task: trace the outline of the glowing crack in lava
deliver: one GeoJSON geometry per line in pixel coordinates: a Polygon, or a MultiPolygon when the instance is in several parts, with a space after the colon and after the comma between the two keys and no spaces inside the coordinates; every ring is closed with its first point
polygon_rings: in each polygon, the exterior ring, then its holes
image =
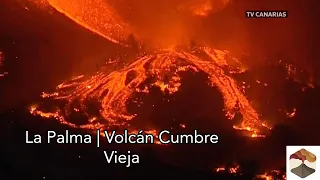
{"type": "MultiPolygon", "coordinates": [[[[38,105],[30,106],[30,112],[35,115],[39,115],[48,118],[54,118],[69,126],[90,129],[126,128],[134,131],[139,129],[131,126],[130,121],[137,115],[128,113],[127,108],[127,102],[133,96],[135,92],[141,92],[148,93],[151,86],[158,86],[164,92],[173,93],[179,90],[180,82],[180,78],[179,73],[185,71],[201,71],[207,74],[211,85],[217,87],[223,96],[224,100],[226,116],[232,120],[238,111],[242,114],[243,119],[241,124],[233,127],[236,129],[243,130],[250,132],[251,137],[260,137],[259,131],[270,128],[265,123],[259,120],[259,115],[245,96],[235,80],[231,76],[232,73],[242,73],[240,68],[230,66],[228,61],[233,61],[239,64],[237,59],[230,57],[227,52],[205,47],[198,46],[190,48],[169,50],[159,50],[152,53],[145,53],[131,63],[119,70],[110,71],[110,67],[104,67],[94,75],[90,77],[80,76],[57,86],[57,92],[51,93],[43,93],[42,97],[66,102],[62,105],[60,104],[53,110],[49,111],[38,105]],[[82,125],[77,125],[68,121],[68,118],[73,112],[84,112],[89,123],[82,125]],[[99,105],[98,113],[90,114],[88,102],[96,99],[99,105]],[[154,81],[144,86],[146,80],[151,77],[154,81]],[[134,74],[130,81],[127,80],[130,74],[134,74]]],[[[128,28],[123,28],[126,26],[111,9],[104,0],[75,0],[71,1],[53,0],[48,0],[48,3],[57,10],[84,27],[114,42],[118,43],[116,36],[125,38],[130,34],[128,28]]],[[[155,129],[151,129],[148,133],[155,133],[155,129]]]]}

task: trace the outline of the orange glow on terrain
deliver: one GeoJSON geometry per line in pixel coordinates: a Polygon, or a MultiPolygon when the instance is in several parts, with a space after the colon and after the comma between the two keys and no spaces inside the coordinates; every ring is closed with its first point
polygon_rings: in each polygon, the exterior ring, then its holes
{"type": "Polygon", "coordinates": [[[129,26],[121,20],[121,19],[115,12],[112,7],[108,5],[107,1],[101,0],[72,0],[68,1],[60,0],[37,0],[33,2],[40,6],[38,7],[50,6],[59,12],[63,14],[80,25],[101,36],[115,43],[120,43],[126,39],[131,33],[129,26]]]}
{"type": "Polygon", "coordinates": [[[64,100],[68,102],[65,108],[56,110],[55,112],[47,113],[40,111],[37,106],[32,106],[30,110],[32,114],[55,118],[62,122],[71,126],[76,125],[68,123],[64,116],[70,114],[70,111],[86,111],[87,107],[84,103],[90,99],[96,99],[101,103],[101,107],[99,116],[104,119],[104,122],[94,120],[95,117],[88,117],[93,120],[90,125],[86,125],[81,127],[92,129],[112,127],[130,127],[130,121],[137,115],[128,113],[126,107],[127,102],[135,92],[149,93],[149,88],[157,86],[164,92],[171,94],[179,90],[180,84],[180,78],[179,73],[186,71],[202,71],[207,73],[209,80],[211,86],[216,86],[220,91],[224,98],[226,115],[229,119],[233,119],[236,112],[240,112],[243,117],[242,123],[233,128],[250,132],[252,137],[262,137],[258,134],[261,129],[269,129],[265,122],[259,121],[259,115],[250,103],[238,86],[236,81],[227,74],[231,73],[224,69],[230,69],[234,74],[235,72],[242,73],[241,69],[234,67],[228,66],[226,59],[232,59],[227,52],[214,49],[207,47],[197,47],[197,48],[185,50],[159,51],[149,55],[144,55],[122,69],[108,73],[103,69],[90,77],[79,76],[67,82],[65,82],[57,86],[57,92],[51,93],[43,93],[42,97],[64,100]],[[147,80],[148,77],[155,77],[154,82],[145,87],[140,86],[147,80]],[[78,101],[82,105],[76,109],[72,108],[73,103],[78,101]],[[135,76],[127,83],[128,75],[134,71],[135,76]],[[199,53],[205,53],[200,58],[199,53]]]}
{"type": "MultiPolygon", "coordinates": [[[[194,45],[193,47],[179,48],[179,44],[168,49],[157,49],[147,53],[141,52],[139,57],[131,60],[131,62],[120,68],[115,69],[111,69],[107,65],[93,75],[88,77],[82,75],[62,83],[56,87],[56,92],[47,93],[43,93],[42,97],[46,99],[59,100],[66,102],[64,106],[58,106],[52,109],[45,111],[41,104],[30,106],[30,113],[47,118],[52,118],[56,119],[62,123],[74,127],[89,129],[125,128],[135,131],[140,128],[131,125],[130,121],[138,115],[127,112],[127,103],[136,92],[144,93],[148,94],[151,87],[157,87],[165,93],[173,94],[179,90],[181,83],[180,73],[185,71],[204,72],[208,76],[209,84],[207,85],[217,87],[223,96],[225,114],[228,119],[234,119],[237,113],[242,114],[242,122],[233,126],[234,129],[247,132],[249,137],[255,138],[264,137],[262,133],[271,129],[267,122],[262,121],[260,115],[245,95],[245,88],[234,79],[233,75],[245,72],[244,65],[237,59],[231,56],[229,52],[202,45],[194,45]],[[83,125],[77,125],[68,121],[67,117],[74,112],[84,112],[90,123],[83,125]],[[98,102],[99,106],[98,112],[93,115],[87,112],[90,106],[87,102],[92,100],[98,102]],[[152,77],[153,81],[147,85],[144,85],[147,79],[152,77]]],[[[103,37],[108,40],[118,44],[123,44],[130,35],[134,35],[138,39],[140,38],[134,33],[129,24],[125,23],[107,1],[101,0],[72,0],[68,1],[62,0],[38,0],[33,2],[40,6],[47,6],[55,9],[83,27],[103,37]]],[[[213,7],[223,7],[231,1],[225,0],[219,5],[210,3],[210,1],[202,1],[202,3],[195,5],[189,5],[193,14],[205,16],[211,11],[213,7]]],[[[288,75],[294,74],[295,70],[292,66],[287,65],[288,75]]],[[[287,116],[294,117],[296,109],[294,112],[288,113],[287,116]]],[[[150,128],[149,132],[156,133],[156,128],[150,128]]],[[[263,86],[268,86],[265,82],[263,86]]],[[[184,124],[180,127],[185,128],[184,124]]],[[[186,6],[182,4],[181,7],[186,6]]]]}

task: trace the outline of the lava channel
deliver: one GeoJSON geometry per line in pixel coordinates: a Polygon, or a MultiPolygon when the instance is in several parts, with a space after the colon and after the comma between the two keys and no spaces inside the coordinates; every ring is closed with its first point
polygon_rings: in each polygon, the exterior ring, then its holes
{"type": "MultiPolygon", "coordinates": [[[[199,47],[191,49],[183,50],[160,51],[147,55],[143,55],[132,63],[119,70],[117,70],[107,73],[104,68],[91,77],[87,78],[80,76],[57,86],[57,92],[51,93],[43,93],[42,97],[66,102],[64,106],[57,107],[55,111],[51,112],[47,112],[41,111],[41,107],[34,105],[30,108],[31,114],[57,119],[63,123],[74,127],[78,127],[88,129],[126,128],[134,131],[139,128],[130,126],[130,122],[136,115],[127,112],[127,103],[134,93],[139,92],[149,93],[149,89],[155,86],[159,87],[162,91],[171,94],[178,91],[181,83],[179,73],[185,71],[201,71],[207,74],[209,79],[210,85],[218,88],[223,96],[226,115],[229,119],[233,119],[238,110],[241,113],[243,118],[242,123],[234,128],[251,132],[251,137],[260,137],[259,133],[261,129],[269,128],[265,123],[259,120],[259,115],[250,103],[238,86],[237,82],[228,74],[237,72],[242,73],[241,69],[228,66],[226,59],[236,59],[230,58],[227,52],[205,47],[199,47]],[[68,122],[67,117],[74,111],[88,112],[89,100],[96,100],[99,104],[99,108],[96,114],[87,114],[90,124],[78,125],[68,122]],[[135,72],[135,76],[131,78],[131,82],[127,82],[127,77],[131,72],[135,72]],[[146,86],[145,83],[148,77],[153,77],[154,81],[146,86]],[[165,83],[163,79],[165,74],[171,74],[165,83]]],[[[150,132],[155,132],[155,129],[150,129],[150,132]]]]}

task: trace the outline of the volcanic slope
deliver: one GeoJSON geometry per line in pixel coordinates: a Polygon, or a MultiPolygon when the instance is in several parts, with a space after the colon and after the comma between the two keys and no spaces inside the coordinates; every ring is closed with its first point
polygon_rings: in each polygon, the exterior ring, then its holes
{"type": "MultiPolygon", "coordinates": [[[[87,118],[90,119],[90,123],[79,127],[92,129],[112,127],[117,127],[128,128],[132,119],[137,115],[127,113],[127,102],[132,97],[135,92],[149,93],[150,88],[156,86],[160,88],[163,92],[171,94],[179,90],[181,83],[180,73],[186,71],[201,71],[207,74],[211,86],[216,86],[223,95],[226,115],[230,119],[234,119],[235,113],[240,112],[243,118],[242,123],[234,128],[249,131],[251,132],[251,136],[256,137],[261,129],[267,129],[268,127],[265,123],[259,120],[259,115],[242,92],[237,83],[232,77],[232,73],[242,73],[241,69],[229,66],[228,61],[237,62],[237,59],[230,57],[227,52],[205,47],[195,47],[195,48],[160,51],[144,55],[118,70],[110,71],[107,66],[91,77],[80,76],[57,86],[57,92],[51,93],[43,93],[42,97],[59,100],[66,102],[64,106],[59,108],[52,112],[43,112],[40,106],[33,105],[30,110],[32,114],[39,115],[46,117],[53,117],[70,126],[78,126],[75,124],[68,122],[67,117],[74,111],[88,112],[88,105],[86,102],[91,99],[96,99],[99,104],[99,114],[91,114],[87,113],[87,118]],[[146,85],[145,81],[150,78],[153,80],[146,85]],[[105,121],[95,121],[102,118],[105,121]],[[129,75],[131,77],[128,82],[129,75]]],[[[138,129],[138,127],[129,127],[133,130],[138,129]]]]}

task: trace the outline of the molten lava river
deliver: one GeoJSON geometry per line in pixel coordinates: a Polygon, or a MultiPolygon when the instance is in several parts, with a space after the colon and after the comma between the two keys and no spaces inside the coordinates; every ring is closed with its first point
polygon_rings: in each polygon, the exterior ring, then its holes
{"type": "MultiPolygon", "coordinates": [[[[56,107],[49,110],[41,104],[30,106],[30,112],[34,115],[39,115],[46,118],[52,118],[56,119],[62,123],[77,128],[81,128],[90,130],[116,128],[125,128],[134,132],[140,128],[132,126],[129,122],[137,115],[128,113],[127,108],[127,102],[136,92],[143,93],[148,93],[151,87],[157,86],[165,93],[171,94],[179,90],[180,84],[180,76],[181,72],[186,71],[203,72],[207,74],[211,86],[217,87],[223,96],[226,116],[230,119],[233,119],[236,113],[241,113],[243,118],[241,123],[234,126],[235,129],[248,132],[251,137],[260,137],[265,136],[259,132],[271,129],[268,125],[259,119],[259,114],[252,106],[244,94],[244,89],[242,89],[232,77],[233,74],[244,72],[241,63],[235,58],[231,57],[227,51],[218,50],[210,47],[196,46],[186,48],[172,48],[168,50],[159,49],[149,53],[141,52],[140,55],[122,68],[111,71],[109,67],[102,67],[100,71],[89,77],[81,75],[63,83],[57,86],[57,91],[52,93],[43,93],[42,97],[59,103],[56,107]],[[83,112],[87,118],[89,123],[81,125],[72,123],[68,119],[73,112],[83,112]],[[90,106],[88,102],[95,100],[99,105],[99,109],[96,114],[89,111],[90,106]],[[146,84],[145,81],[151,78],[152,82],[146,84]]],[[[84,27],[112,42],[125,46],[124,41],[132,33],[130,26],[123,22],[111,7],[104,0],[54,0],[40,1],[32,1],[40,6],[53,8],[84,27]]],[[[154,129],[144,130],[148,133],[156,134],[158,130],[154,129]]],[[[197,8],[197,14],[202,10],[197,8]]],[[[203,10],[207,12],[206,6],[203,10]]]]}

